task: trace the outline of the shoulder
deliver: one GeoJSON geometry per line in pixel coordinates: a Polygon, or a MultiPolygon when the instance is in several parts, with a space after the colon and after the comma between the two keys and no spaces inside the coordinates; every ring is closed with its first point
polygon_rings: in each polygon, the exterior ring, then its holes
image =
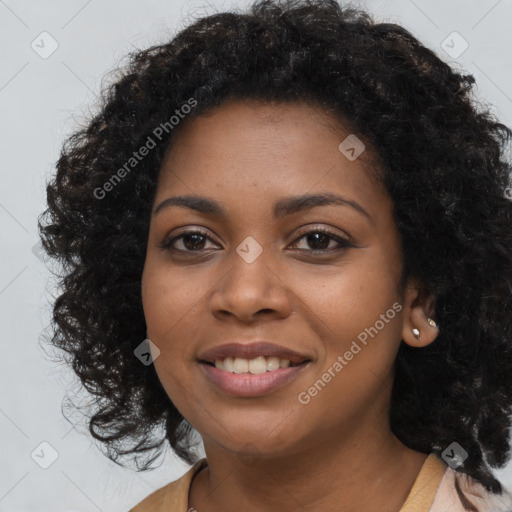
{"type": "Polygon", "coordinates": [[[480,512],[512,512],[512,495],[509,490],[504,488],[502,494],[495,494],[487,490],[478,482],[467,475],[459,473],[447,466],[431,508],[429,512],[467,512],[463,505],[457,492],[455,484],[457,479],[461,490],[469,502],[480,512]]]}
{"type": "Polygon", "coordinates": [[[131,512],[187,512],[188,508],[188,497],[191,482],[196,474],[207,465],[205,457],[196,462],[183,476],[176,480],[167,484],[153,492],[128,511],[131,512]]]}

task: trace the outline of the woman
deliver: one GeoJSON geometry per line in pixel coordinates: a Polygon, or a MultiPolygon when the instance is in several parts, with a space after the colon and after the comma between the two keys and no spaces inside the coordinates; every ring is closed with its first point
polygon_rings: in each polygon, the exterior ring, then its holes
{"type": "Polygon", "coordinates": [[[48,209],[39,226],[46,251],[64,264],[63,291],[54,306],[54,344],[71,354],[74,371],[99,398],[90,419],[90,433],[107,446],[110,459],[132,456],[140,469],[148,469],[167,442],[182,459],[194,465],[182,478],[152,493],[131,511],[288,511],[305,510],[385,512],[496,511],[512,510],[512,499],[490,470],[507,463],[512,395],[512,285],[512,206],[507,197],[510,167],[502,155],[512,132],[486,112],[479,112],[470,98],[473,76],[458,74],[398,25],[375,23],[366,13],[328,1],[265,1],[256,2],[247,13],[224,13],[199,19],[167,43],[134,54],[127,70],[105,93],[103,106],[87,127],[69,139],[57,164],[57,175],[48,187],[48,209]],[[192,449],[192,428],[201,435],[207,457],[198,461],[192,449]],[[158,426],[164,426],[164,436],[154,435],[158,426]]]}

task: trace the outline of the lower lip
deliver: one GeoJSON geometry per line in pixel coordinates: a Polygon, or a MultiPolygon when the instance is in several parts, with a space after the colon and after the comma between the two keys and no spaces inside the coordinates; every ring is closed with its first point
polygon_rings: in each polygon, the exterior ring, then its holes
{"type": "Polygon", "coordinates": [[[284,386],[296,378],[309,364],[309,361],[298,366],[283,368],[261,374],[237,374],[225,371],[208,364],[200,363],[201,368],[212,382],[223,391],[231,395],[241,397],[250,397],[264,395],[284,386]]]}

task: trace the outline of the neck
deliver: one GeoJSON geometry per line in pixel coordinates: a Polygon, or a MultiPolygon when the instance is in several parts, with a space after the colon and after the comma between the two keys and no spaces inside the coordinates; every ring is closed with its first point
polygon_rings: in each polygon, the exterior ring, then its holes
{"type": "Polygon", "coordinates": [[[249,512],[289,512],[310,508],[316,510],[354,512],[363,510],[367,512],[398,512],[408,495],[427,455],[408,449],[387,429],[369,432],[359,429],[350,436],[340,435],[340,431],[322,436],[322,442],[302,442],[300,451],[270,456],[241,457],[228,452],[209,440],[204,441],[209,466],[198,474],[192,483],[189,506],[200,512],[227,512],[243,510],[249,512]]]}

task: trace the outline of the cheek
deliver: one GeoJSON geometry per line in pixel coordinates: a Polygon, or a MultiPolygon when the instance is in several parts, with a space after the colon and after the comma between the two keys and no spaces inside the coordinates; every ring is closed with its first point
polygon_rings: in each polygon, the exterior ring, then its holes
{"type": "Polygon", "coordinates": [[[402,306],[396,290],[396,281],[379,271],[379,266],[373,269],[366,267],[360,272],[341,273],[317,294],[318,303],[309,303],[309,309],[316,313],[315,317],[320,319],[322,348],[317,369],[309,381],[309,387],[304,387],[298,399],[301,404],[307,403],[309,414],[307,421],[316,422],[315,418],[322,418],[322,427],[327,429],[351,418],[356,418],[368,411],[377,408],[377,414],[383,407],[375,404],[386,404],[393,380],[393,364],[401,340],[402,306]],[[330,411],[328,420],[325,413],[326,409],[330,411]]]}
{"type": "MultiPolygon", "coordinates": [[[[342,357],[343,371],[330,370],[338,375],[344,375],[334,380],[344,386],[351,384],[367,373],[373,382],[376,376],[383,379],[389,374],[400,343],[402,327],[401,298],[398,292],[398,285],[401,269],[397,262],[398,255],[394,247],[386,248],[379,247],[354,253],[354,257],[328,275],[310,274],[303,280],[297,281],[295,288],[301,295],[301,300],[306,306],[304,312],[322,344],[319,354],[320,359],[319,378],[342,357]]],[[[359,383],[356,387],[366,387],[359,383]]]]}
{"type": "Polygon", "coordinates": [[[148,262],[144,272],[142,290],[142,301],[149,337],[153,336],[160,344],[165,344],[175,333],[188,315],[193,314],[194,308],[198,306],[201,298],[207,291],[207,287],[203,291],[200,280],[194,279],[192,269],[188,275],[182,271],[178,272],[159,264],[148,262]]]}
{"type": "Polygon", "coordinates": [[[188,357],[186,349],[190,336],[194,336],[194,327],[197,323],[190,320],[194,312],[194,306],[199,301],[197,296],[201,291],[193,280],[184,278],[183,273],[173,272],[160,262],[154,264],[149,257],[144,268],[142,283],[142,300],[147,329],[147,335],[160,351],[159,356],[154,359],[154,366],[161,384],[172,402],[182,415],[189,414],[188,405],[197,401],[191,395],[194,391],[190,368],[192,361],[192,355],[188,357]]]}
{"type": "Polygon", "coordinates": [[[397,292],[397,285],[395,280],[388,278],[386,274],[375,268],[368,268],[362,270],[361,275],[351,274],[340,284],[341,288],[337,298],[333,297],[332,304],[337,299],[338,314],[331,310],[331,317],[335,323],[337,332],[349,334],[353,339],[375,325],[379,331],[389,331],[389,326],[397,324],[396,317],[397,310],[401,309],[400,298],[397,292]]]}
{"type": "MultiPolygon", "coordinates": [[[[325,331],[319,334],[344,340],[356,336],[366,328],[372,326],[395,303],[400,301],[398,286],[400,270],[395,263],[378,251],[369,251],[365,253],[357,253],[345,264],[328,270],[324,268],[314,269],[302,274],[298,280],[296,276],[290,275],[287,281],[294,284],[290,287],[299,298],[298,303],[305,305],[304,312],[306,318],[314,316],[320,326],[325,326],[325,331]]],[[[389,315],[393,319],[397,310],[392,310],[389,315]]]]}

